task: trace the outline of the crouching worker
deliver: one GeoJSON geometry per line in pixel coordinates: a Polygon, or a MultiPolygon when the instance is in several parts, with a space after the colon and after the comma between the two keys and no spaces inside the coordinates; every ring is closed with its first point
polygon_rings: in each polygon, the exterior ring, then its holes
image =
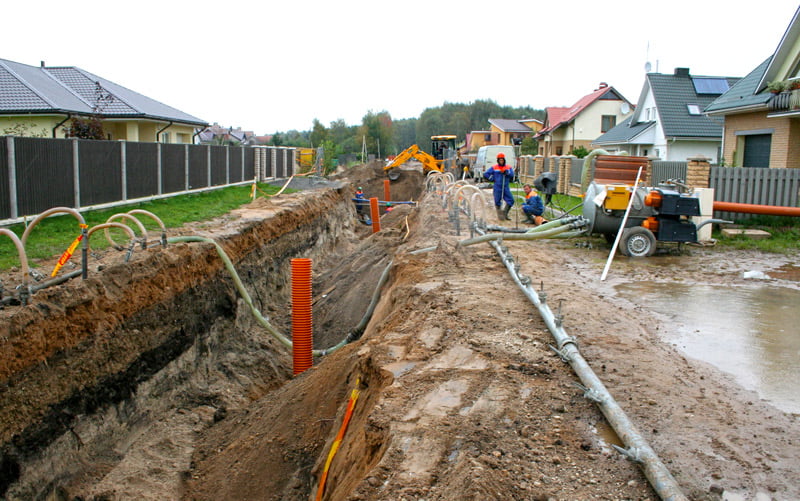
{"type": "Polygon", "coordinates": [[[526,217],[526,221],[532,224],[539,225],[547,221],[543,218],[544,209],[544,205],[540,196],[533,190],[529,184],[526,184],[522,187],[525,194],[525,200],[522,206],[522,209],[526,217]]]}

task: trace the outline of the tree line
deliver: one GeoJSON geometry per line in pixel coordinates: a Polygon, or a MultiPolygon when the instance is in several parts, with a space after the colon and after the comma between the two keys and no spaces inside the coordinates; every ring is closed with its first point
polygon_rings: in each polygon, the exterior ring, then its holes
{"type": "Polygon", "coordinates": [[[489,118],[521,119],[528,118],[544,120],[546,111],[527,107],[501,106],[491,100],[478,100],[468,104],[446,102],[441,106],[425,109],[418,118],[393,120],[389,112],[384,110],[379,112],[369,111],[363,117],[360,125],[348,125],[341,119],[331,122],[327,127],[315,118],[309,131],[275,132],[270,144],[275,146],[324,147],[326,168],[331,168],[333,159],[345,154],[361,154],[365,145],[367,153],[382,157],[396,154],[415,143],[423,150],[429,147],[430,137],[434,135],[451,134],[456,135],[459,141],[463,141],[469,132],[475,130],[489,130],[489,118]]]}

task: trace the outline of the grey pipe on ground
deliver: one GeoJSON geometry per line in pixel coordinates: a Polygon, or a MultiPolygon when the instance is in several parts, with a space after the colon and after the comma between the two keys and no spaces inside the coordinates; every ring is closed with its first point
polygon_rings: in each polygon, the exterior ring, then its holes
{"type": "Polygon", "coordinates": [[[624,454],[641,465],[649,482],[662,500],[683,501],[687,499],[674,478],[611,395],[580,353],[575,339],[567,334],[562,325],[561,315],[554,315],[546,303],[546,294],[537,292],[532,288],[530,279],[519,275],[518,266],[512,256],[496,241],[490,241],[504,263],[516,284],[537,308],[556,342],[557,348],[553,348],[562,358],[569,363],[582,382],[585,388],[585,396],[597,403],[609,423],[626,446],[626,450],[620,449],[624,454]]]}

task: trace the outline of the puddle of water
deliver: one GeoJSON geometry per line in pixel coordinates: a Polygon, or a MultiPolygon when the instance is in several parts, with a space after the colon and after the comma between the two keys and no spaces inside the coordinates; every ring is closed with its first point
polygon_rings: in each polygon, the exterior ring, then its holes
{"type": "Polygon", "coordinates": [[[616,445],[624,448],[625,446],[622,440],[618,436],[612,427],[605,421],[598,421],[593,429],[593,430],[598,436],[602,450],[609,451],[611,445],[616,445]]]}
{"type": "Polygon", "coordinates": [[[665,341],[675,344],[690,356],[707,362],[733,375],[743,387],[756,391],[762,397],[786,412],[800,413],[800,393],[795,388],[800,376],[800,290],[765,285],[752,287],[728,287],[671,283],[639,282],[617,286],[618,292],[628,299],[667,317],[670,322],[661,334],[665,341]]]}

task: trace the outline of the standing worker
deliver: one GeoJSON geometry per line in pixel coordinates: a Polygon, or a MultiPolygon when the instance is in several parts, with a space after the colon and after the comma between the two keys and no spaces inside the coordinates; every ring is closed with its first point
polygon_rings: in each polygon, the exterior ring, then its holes
{"type": "Polygon", "coordinates": [[[546,221],[543,216],[544,210],[544,205],[540,196],[533,190],[529,184],[526,184],[522,187],[525,194],[525,200],[521,208],[526,217],[526,221],[532,224],[539,225],[546,221]]]}
{"type": "Polygon", "coordinates": [[[362,223],[367,224],[371,224],[371,220],[369,216],[369,208],[368,206],[369,202],[366,198],[361,187],[358,187],[355,193],[355,197],[356,210],[358,218],[362,223]]]}
{"type": "Polygon", "coordinates": [[[494,182],[493,192],[497,216],[499,220],[510,220],[508,214],[515,202],[510,189],[510,185],[515,175],[512,167],[507,165],[504,153],[497,153],[497,164],[483,173],[487,180],[494,182]],[[505,201],[506,205],[504,209],[501,208],[502,201],[505,201]]]}

